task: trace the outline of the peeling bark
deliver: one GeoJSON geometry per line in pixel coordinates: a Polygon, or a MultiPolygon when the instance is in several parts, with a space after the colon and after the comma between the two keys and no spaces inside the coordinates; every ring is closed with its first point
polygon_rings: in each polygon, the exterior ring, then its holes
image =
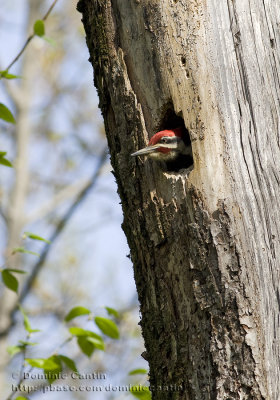
{"type": "Polygon", "coordinates": [[[193,0],[80,0],[78,7],[82,13],[94,76],[106,129],[112,162],[124,213],[123,226],[131,251],[142,316],[141,324],[150,368],[150,382],[154,399],[228,399],[265,399],[278,400],[280,396],[279,367],[279,267],[276,261],[280,252],[279,238],[280,214],[278,205],[280,160],[279,153],[279,34],[280,8],[272,1],[225,1],[211,0],[200,2],[193,0]],[[182,117],[191,137],[195,168],[190,173],[185,170],[174,173],[163,172],[154,162],[131,159],[130,154],[145,145],[149,137],[167,123],[170,115],[182,117]]]}

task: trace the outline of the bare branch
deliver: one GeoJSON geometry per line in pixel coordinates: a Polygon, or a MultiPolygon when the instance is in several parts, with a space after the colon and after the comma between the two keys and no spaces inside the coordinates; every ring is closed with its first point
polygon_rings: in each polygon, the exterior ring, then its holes
{"type": "Polygon", "coordinates": [[[44,21],[46,20],[54,7],[58,0],[54,0],[54,1],[51,5],[46,13],[42,19],[44,21]]]}
{"type": "Polygon", "coordinates": [[[0,215],[6,224],[7,222],[7,216],[5,214],[4,209],[3,211],[2,207],[0,207],[0,215]]]}
{"type": "MultiPolygon", "coordinates": [[[[12,61],[6,68],[5,70],[8,71],[15,63],[21,56],[32,39],[36,36],[35,33],[32,33],[27,39],[22,48],[15,58],[12,61]]],[[[58,0],[54,0],[53,2],[46,13],[42,19],[43,20],[45,21],[48,17],[50,13],[54,7],[58,0]]]]}
{"type": "Polygon", "coordinates": [[[68,199],[75,196],[90,184],[90,180],[86,179],[81,181],[80,181],[73,184],[64,188],[47,202],[40,207],[32,213],[25,218],[25,224],[31,223],[39,219],[41,219],[53,211],[62,203],[68,199]]]}
{"type": "Polygon", "coordinates": [[[52,245],[66,225],[69,221],[78,206],[84,199],[89,192],[95,184],[99,175],[99,173],[106,159],[107,155],[107,148],[101,156],[96,169],[90,181],[77,196],[76,198],[59,222],[50,238],[51,245],[47,243],[38,261],[35,265],[32,272],[27,281],[19,297],[20,304],[25,298],[31,288],[34,281],[38,275],[49,252],[52,245]]]}

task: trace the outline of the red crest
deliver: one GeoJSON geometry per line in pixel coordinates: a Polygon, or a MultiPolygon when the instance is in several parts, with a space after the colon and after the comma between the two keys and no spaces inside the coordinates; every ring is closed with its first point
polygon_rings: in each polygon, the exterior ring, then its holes
{"type": "Polygon", "coordinates": [[[152,136],[149,142],[149,146],[157,144],[159,140],[163,137],[174,137],[172,136],[182,137],[182,132],[181,128],[177,128],[175,129],[165,130],[158,132],[152,136]]]}

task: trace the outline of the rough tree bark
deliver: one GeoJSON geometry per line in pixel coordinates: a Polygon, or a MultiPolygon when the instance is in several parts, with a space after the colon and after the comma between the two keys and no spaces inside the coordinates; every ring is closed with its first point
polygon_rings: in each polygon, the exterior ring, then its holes
{"type": "Polygon", "coordinates": [[[124,213],[124,228],[131,251],[142,314],[141,324],[150,368],[150,382],[154,399],[280,399],[279,320],[279,232],[280,228],[279,195],[280,142],[279,133],[279,80],[280,6],[276,0],[80,0],[78,8],[83,14],[83,20],[110,149],[112,162],[124,213]],[[135,160],[129,154],[144,146],[151,135],[161,128],[175,127],[183,119],[192,141],[194,169],[190,172],[165,173],[154,162],[135,160]]]}

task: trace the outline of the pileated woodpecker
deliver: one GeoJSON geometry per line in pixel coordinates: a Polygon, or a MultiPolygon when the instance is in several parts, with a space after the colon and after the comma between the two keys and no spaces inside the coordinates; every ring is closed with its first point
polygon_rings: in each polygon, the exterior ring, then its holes
{"type": "Polygon", "coordinates": [[[178,171],[179,169],[186,168],[190,167],[193,163],[192,152],[190,141],[188,143],[186,136],[181,128],[177,128],[175,129],[171,129],[165,130],[158,132],[152,136],[149,142],[148,146],[130,155],[139,156],[143,155],[155,160],[158,161],[164,162],[168,171],[178,171]]]}

